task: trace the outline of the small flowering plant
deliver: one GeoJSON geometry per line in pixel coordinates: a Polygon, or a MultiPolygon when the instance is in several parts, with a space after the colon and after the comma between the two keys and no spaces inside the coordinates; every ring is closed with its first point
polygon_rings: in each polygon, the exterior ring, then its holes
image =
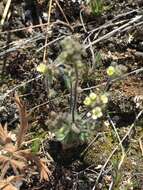
{"type": "Polygon", "coordinates": [[[108,95],[107,93],[103,93],[97,94],[93,92],[92,91],[89,95],[89,96],[86,97],[84,101],[84,105],[88,107],[89,107],[90,111],[90,112],[87,113],[87,116],[92,118],[93,120],[97,120],[97,119],[102,117],[103,115],[104,110],[108,102],[108,95]]]}
{"type": "Polygon", "coordinates": [[[50,89],[47,89],[50,91],[51,90],[51,86],[56,79],[58,75],[59,72],[58,69],[54,63],[48,64],[48,65],[44,63],[40,63],[36,68],[37,72],[39,72],[44,77],[46,86],[50,89]]]}
{"type": "Polygon", "coordinates": [[[118,77],[122,75],[122,73],[123,75],[125,71],[126,73],[127,67],[126,66],[119,64],[121,65],[117,65],[117,63],[112,63],[107,69],[106,71],[108,76],[111,78],[118,77]]]}
{"type": "MultiPolygon", "coordinates": [[[[106,107],[107,107],[107,104],[109,100],[109,94],[107,92],[101,93],[95,94],[97,93],[91,92],[84,100],[83,102],[85,106],[87,106],[90,111],[87,113],[87,117],[91,117],[94,120],[96,120],[102,117],[106,107]]],[[[110,77],[109,80],[110,83],[110,79],[113,78],[121,76],[127,69],[124,65],[117,65],[117,63],[112,63],[107,69],[106,71],[108,76],[110,77]]]]}
{"type": "Polygon", "coordinates": [[[116,70],[114,66],[109,66],[107,69],[107,75],[111,77],[112,76],[116,74],[116,70]]]}

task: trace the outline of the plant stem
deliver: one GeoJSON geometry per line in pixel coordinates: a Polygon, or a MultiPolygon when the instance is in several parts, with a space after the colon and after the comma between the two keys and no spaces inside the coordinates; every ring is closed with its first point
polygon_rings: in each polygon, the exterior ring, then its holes
{"type": "Polygon", "coordinates": [[[72,123],[75,123],[75,113],[77,102],[77,94],[78,80],[78,71],[77,64],[74,65],[75,73],[75,78],[76,76],[75,81],[73,96],[73,100],[72,113],[72,123]]]}
{"type": "Polygon", "coordinates": [[[72,110],[73,104],[72,106],[73,100],[73,88],[72,81],[72,77],[70,77],[70,112],[72,112],[72,110]]]}

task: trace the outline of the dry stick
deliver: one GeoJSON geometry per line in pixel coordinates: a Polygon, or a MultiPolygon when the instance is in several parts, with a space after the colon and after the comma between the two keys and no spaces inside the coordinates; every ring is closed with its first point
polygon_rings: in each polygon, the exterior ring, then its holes
{"type": "MultiPolygon", "coordinates": [[[[143,16],[142,15],[138,15],[140,16],[137,16],[133,18],[127,23],[121,26],[106,34],[102,36],[96,40],[91,43],[91,45],[94,45],[99,42],[105,40],[109,38],[118,32],[127,27],[131,25],[140,20],[143,16]]],[[[89,45],[88,45],[84,48],[87,49],[91,46],[89,45]]]]}
{"type": "MultiPolygon", "coordinates": [[[[45,45],[46,45],[48,40],[48,28],[50,24],[51,11],[52,5],[52,1],[54,0],[50,0],[48,14],[48,22],[46,30],[46,32],[45,45]]],[[[47,50],[46,46],[45,47],[43,58],[43,63],[45,63],[47,50]]]]}
{"type": "Polygon", "coordinates": [[[121,147],[122,153],[121,159],[118,166],[118,170],[120,170],[122,164],[126,155],[125,152],[125,150],[122,144],[121,139],[119,135],[115,125],[110,116],[109,114],[108,116],[109,122],[110,122],[113,128],[118,139],[119,143],[121,147]]]}
{"type": "Polygon", "coordinates": [[[130,11],[125,13],[120,14],[116,16],[115,17],[115,18],[109,21],[105,24],[103,24],[103,25],[98,27],[98,28],[93,29],[93,30],[88,32],[90,35],[97,31],[102,29],[106,29],[108,27],[120,24],[122,24],[120,23],[125,21],[120,21],[116,23],[113,23],[113,22],[122,17],[124,17],[131,14],[136,12],[137,14],[139,12],[138,8],[137,10],[130,11]]]}
{"type": "Polygon", "coordinates": [[[112,190],[114,182],[112,178],[111,184],[110,182],[109,189],[107,190],[112,190]]]}
{"type": "Polygon", "coordinates": [[[66,36],[60,36],[60,37],[53,40],[41,47],[37,50],[35,51],[38,52],[50,45],[53,44],[53,43],[58,41],[64,38],[66,36]]]}
{"type": "MultiPolygon", "coordinates": [[[[93,34],[95,32],[99,30],[105,29],[112,26],[116,26],[122,23],[125,23],[123,22],[130,20],[128,19],[124,20],[116,22],[117,23],[113,23],[113,21],[118,20],[116,18],[112,20],[107,23],[102,25],[103,26],[99,26],[98,28],[91,30],[93,31],[88,32],[89,34],[89,36],[93,34]]],[[[126,28],[121,31],[124,32],[131,29],[132,27],[133,26],[129,26],[127,27],[126,28]]],[[[133,25],[135,27],[143,24],[143,21],[142,21],[138,23],[136,23],[133,25]]],[[[125,14],[127,13],[123,13],[123,15],[125,14]]],[[[131,10],[129,13],[132,12],[131,10]]],[[[137,11],[138,10],[134,11],[137,12],[137,11]]],[[[86,40],[87,39],[83,40],[86,41],[86,40]]],[[[120,19],[120,14],[119,17],[120,19]]]]}
{"type": "MultiPolygon", "coordinates": [[[[9,52],[15,51],[20,48],[24,48],[22,47],[28,43],[30,43],[42,38],[44,38],[44,35],[43,37],[41,33],[41,36],[38,35],[35,39],[35,37],[31,39],[27,40],[25,39],[21,42],[23,43],[19,43],[19,40],[17,44],[16,45],[17,40],[14,45],[14,42],[12,43],[9,44],[14,46],[10,48],[5,50],[2,52],[0,52],[0,56],[2,56],[6,54],[7,53],[11,53],[9,52]]],[[[41,47],[37,50],[35,51],[38,52],[42,50],[42,49],[46,47],[59,40],[65,37],[64,36],[64,35],[60,37],[52,41],[51,41],[45,45],[41,47]]],[[[4,47],[2,47],[2,49],[6,48],[6,46],[4,47]]]]}
{"type": "MultiPolygon", "coordinates": [[[[49,24],[47,23],[42,23],[44,24],[39,24],[31,26],[19,28],[7,31],[0,32],[0,34],[12,33],[21,31],[30,29],[33,28],[31,29],[37,28],[42,26],[46,26],[49,24]]],[[[50,27],[56,24],[61,24],[66,26],[69,27],[70,30],[73,31],[73,28],[68,24],[62,21],[58,20],[54,22],[50,25],[50,27]]]]}
{"type": "Polygon", "coordinates": [[[33,28],[31,29],[37,28],[42,26],[46,26],[49,24],[47,23],[42,23],[44,24],[39,24],[31,26],[19,28],[7,31],[0,32],[0,34],[11,33],[17,32],[30,29],[33,28]]]}
{"type": "Polygon", "coordinates": [[[6,17],[8,13],[9,7],[10,9],[11,1],[12,0],[7,0],[7,1],[4,11],[0,24],[3,25],[5,21],[6,17]]]}
{"type": "MultiPolygon", "coordinates": [[[[48,28],[50,24],[51,13],[52,5],[53,0],[50,0],[49,4],[48,17],[48,24],[46,30],[45,46],[43,57],[43,63],[47,65],[49,63],[46,63],[46,61],[47,47],[46,47],[48,40],[48,28]]],[[[49,85],[48,76],[46,75],[44,79],[45,83],[46,91],[47,91],[47,95],[49,95],[49,85]]]]}
{"type": "Polygon", "coordinates": [[[121,143],[125,142],[124,141],[130,134],[135,125],[135,124],[142,114],[143,112],[143,110],[141,110],[136,117],[135,120],[130,127],[128,131],[122,139],[121,141],[115,148],[111,153],[105,163],[101,169],[99,174],[97,178],[94,186],[92,190],[95,190],[98,182],[102,174],[108,163],[116,151],[118,150],[119,146],[121,146],[121,143]]]}
{"type": "MultiPolygon", "coordinates": [[[[138,23],[135,23],[133,26],[135,27],[139,26],[143,24],[143,21],[142,21],[138,23]]],[[[124,32],[131,29],[132,27],[132,26],[128,26],[128,27],[122,30],[122,32],[124,32]]]]}
{"type": "Polygon", "coordinates": [[[126,17],[128,15],[135,13],[139,13],[140,12],[141,14],[142,10],[139,11],[139,9],[134,9],[136,10],[132,10],[128,12],[119,14],[120,15],[114,16],[116,17],[112,20],[114,21],[122,17],[126,17]]]}
{"type": "MultiPolygon", "coordinates": [[[[111,23],[113,22],[111,21],[108,23],[102,25],[97,28],[92,30],[93,31],[87,32],[90,34],[85,38],[84,43],[87,41],[88,37],[89,37],[95,32],[97,32],[97,34],[104,29],[108,29],[106,28],[111,27],[115,26],[113,27],[120,25],[120,24],[124,24],[126,22],[130,20],[128,19],[120,21],[119,21],[115,23],[111,23]]],[[[95,34],[94,40],[97,38],[95,34]]]]}
{"type": "Polygon", "coordinates": [[[39,24],[31,26],[18,28],[17,29],[13,29],[8,31],[4,31],[0,32],[0,34],[13,33],[25,30],[31,29],[32,27],[32,29],[37,28],[43,26],[47,26],[47,23],[42,23],[44,24],[39,24]]]}
{"type": "Polygon", "coordinates": [[[29,83],[42,77],[44,75],[38,75],[38,76],[27,81],[22,83],[19,85],[18,85],[11,89],[7,91],[7,93],[3,94],[5,95],[0,96],[0,99],[4,100],[8,95],[16,90],[16,89],[21,87],[29,83]]]}
{"type": "Polygon", "coordinates": [[[97,133],[97,134],[89,144],[82,153],[81,155],[84,155],[89,149],[98,138],[101,134],[102,133],[97,133]]]}
{"type": "Polygon", "coordinates": [[[6,54],[7,53],[8,53],[18,50],[16,49],[20,49],[24,47],[26,46],[24,45],[28,45],[26,44],[31,43],[43,38],[44,38],[43,34],[40,33],[40,35],[38,34],[37,36],[27,39],[19,40],[15,42],[12,43],[14,44],[10,43],[12,44],[9,44],[14,46],[10,48],[5,50],[2,52],[0,52],[0,56],[2,56],[6,54]]]}
{"type": "Polygon", "coordinates": [[[65,14],[58,1],[56,0],[54,0],[56,4],[60,10],[65,20],[68,24],[69,26],[70,24],[65,14]]]}
{"type": "Polygon", "coordinates": [[[142,137],[143,137],[142,135],[139,139],[139,144],[141,151],[142,157],[143,155],[143,150],[142,137]]]}
{"type": "MultiPolygon", "coordinates": [[[[90,45],[90,49],[92,57],[92,68],[95,60],[95,57],[93,49],[93,45],[92,47],[90,37],[87,37],[89,45],[90,45]]],[[[84,10],[81,10],[80,13],[80,18],[83,28],[85,32],[86,34],[87,32],[83,19],[82,12],[84,10]]]]}

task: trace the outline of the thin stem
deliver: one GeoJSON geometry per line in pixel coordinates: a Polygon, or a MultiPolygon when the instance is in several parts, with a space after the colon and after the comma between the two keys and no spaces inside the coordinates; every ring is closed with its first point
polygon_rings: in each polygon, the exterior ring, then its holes
{"type": "Polygon", "coordinates": [[[72,106],[73,100],[73,88],[72,81],[72,77],[70,75],[70,112],[72,112],[72,110],[73,104],[72,106]]]}
{"type": "Polygon", "coordinates": [[[77,102],[77,95],[78,81],[78,71],[77,64],[74,65],[75,73],[75,78],[76,76],[75,82],[73,96],[73,100],[72,113],[72,122],[75,123],[75,113],[77,102]]]}

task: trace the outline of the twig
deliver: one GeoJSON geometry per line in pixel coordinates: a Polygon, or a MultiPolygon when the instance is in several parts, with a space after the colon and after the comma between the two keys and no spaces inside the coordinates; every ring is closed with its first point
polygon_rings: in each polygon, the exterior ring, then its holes
{"type": "Polygon", "coordinates": [[[142,155],[143,157],[143,150],[142,137],[143,137],[142,135],[139,139],[139,143],[142,155]]]}
{"type": "Polygon", "coordinates": [[[50,24],[51,11],[52,7],[52,1],[54,0],[50,0],[49,4],[48,17],[48,22],[46,30],[46,34],[45,43],[45,47],[43,57],[43,63],[45,63],[47,51],[46,45],[48,40],[48,31],[47,33],[48,29],[48,28],[50,24]]]}
{"type": "Polygon", "coordinates": [[[119,143],[121,147],[122,153],[121,159],[118,165],[118,169],[119,171],[124,160],[126,153],[125,155],[125,150],[122,144],[121,139],[119,135],[115,125],[110,116],[109,114],[108,116],[109,122],[110,122],[113,128],[118,139],[119,143]]]}
{"type": "Polygon", "coordinates": [[[110,182],[109,189],[107,190],[112,190],[114,182],[112,178],[111,184],[110,182]]]}
{"type": "Polygon", "coordinates": [[[31,38],[27,39],[18,40],[18,41],[12,43],[16,43],[12,46],[15,46],[10,48],[6,50],[5,50],[2,52],[0,52],[0,56],[2,56],[8,53],[15,51],[20,48],[24,48],[26,44],[27,45],[29,43],[31,43],[43,38],[44,38],[43,34],[39,33],[41,34],[38,33],[37,35],[31,38]]]}
{"type": "MultiPolygon", "coordinates": [[[[20,41],[21,40],[12,43],[9,45],[14,46],[10,48],[5,50],[2,52],[0,52],[0,57],[8,53],[15,51],[20,48],[22,48],[20,49],[24,48],[27,44],[32,43],[38,40],[43,38],[44,40],[44,36],[43,34],[39,34],[34,37],[29,39],[24,39],[20,41]]],[[[51,41],[38,49],[37,48],[36,52],[42,51],[41,50],[50,45],[51,45],[59,40],[64,38],[64,35],[60,37],[51,41]]],[[[3,47],[3,49],[5,48],[7,47],[3,47]]]]}
{"type": "Polygon", "coordinates": [[[45,48],[46,47],[64,38],[66,36],[60,36],[60,37],[53,40],[43,46],[36,50],[36,52],[38,52],[45,48]]]}
{"type": "MultiPolygon", "coordinates": [[[[95,60],[95,56],[91,42],[90,37],[91,36],[87,37],[88,42],[90,46],[90,49],[92,57],[92,67],[93,67],[95,60]]],[[[87,32],[87,31],[84,23],[82,13],[82,9],[80,12],[80,18],[83,28],[85,32],[86,34],[87,32]]]]}
{"type": "Polygon", "coordinates": [[[56,0],[54,0],[56,4],[61,12],[64,18],[68,25],[70,25],[70,24],[65,14],[58,1],[56,0]]]}
{"type": "Polygon", "coordinates": [[[91,36],[94,32],[101,31],[104,29],[106,29],[110,27],[114,27],[113,26],[115,27],[121,24],[123,24],[128,21],[130,20],[128,19],[120,21],[119,21],[115,23],[114,23],[111,21],[109,21],[109,22],[98,27],[94,29],[87,33],[89,33],[89,34],[84,41],[84,43],[87,39],[87,38],[91,36]]]}
{"type": "Polygon", "coordinates": [[[17,89],[23,86],[24,86],[29,83],[42,77],[44,75],[38,75],[38,76],[29,80],[22,83],[7,91],[7,93],[3,94],[4,95],[0,96],[0,101],[1,99],[3,102],[6,97],[17,89]]]}
{"type": "Polygon", "coordinates": [[[115,19],[114,17],[111,21],[110,19],[106,24],[103,24],[103,25],[96,28],[91,31],[87,32],[90,34],[92,33],[92,34],[97,31],[103,29],[107,29],[105,28],[109,27],[120,24],[122,21],[116,22],[118,23],[113,23],[113,22],[122,17],[124,17],[131,14],[136,13],[137,13],[139,12],[138,8],[137,10],[133,10],[125,13],[120,14],[116,16],[115,15],[115,19]]]}
{"type": "MultiPolygon", "coordinates": [[[[133,18],[127,23],[121,26],[106,34],[97,39],[90,44],[94,45],[95,45],[95,44],[104,40],[106,40],[118,32],[127,27],[131,25],[140,20],[143,16],[141,15],[139,15],[133,18]]],[[[88,45],[84,48],[87,49],[91,46],[89,45],[88,45]]]]}
{"type": "Polygon", "coordinates": [[[6,17],[8,13],[9,7],[10,9],[11,1],[12,0],[7,0],[7,1],[4,11],[0,24],[3,25],[5,21],[6,17]]]}
{"type": "MultiPolygon", "coordinates": [[[[48,21],[47,23],[39,24],[31,26],[19,28],[7,31],[0,32],[0,34],[13,33],[25,30],[31,29],[32,27],[32,29],[40,27],[47,26],[48,25],[48,21]]],[[[73,28],[68,24],[62,21],[58,20],[50,24],[49,29],[53,26],[57,24],[61,24],[66,26],[69,27],[70,30],[73,31],[73,28]]]]}
{"type": "Polygon", "coordinates": [[[89,149],[97,139],[101,134],[102,133],[98,133],[94,138],[85,149],[82,153],[81,155],[83,155],[88,151],[86,150],[90,150],[89,149]]]}
{"type": "MultiPolygon", "coordinates": [[[[136,27],[142,25],[143,25],[143,21],[142,21],[138,23],[136,23],[132,26],[136,27]]],[[[122,30],[122,32],[124,32],[131,29],[133,27],[131,26],[128,27],[122,30]]]]}

